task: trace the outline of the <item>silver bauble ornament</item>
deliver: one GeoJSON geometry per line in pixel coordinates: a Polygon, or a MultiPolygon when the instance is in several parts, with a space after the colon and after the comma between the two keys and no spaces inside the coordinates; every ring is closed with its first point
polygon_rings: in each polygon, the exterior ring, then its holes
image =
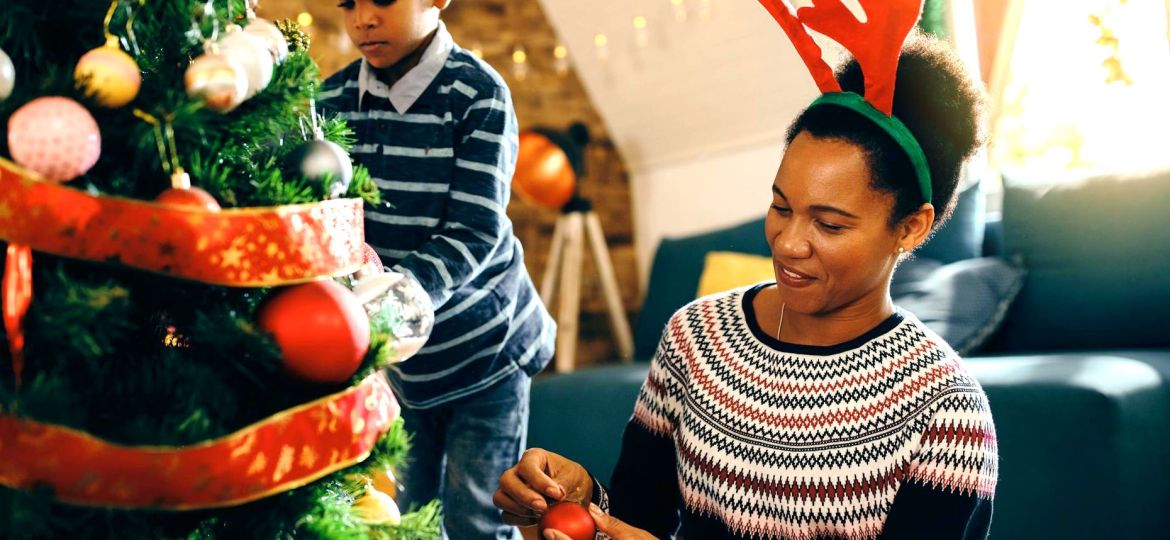
{"type": "Polygon", "coordinates": [[[242,67],[230,57],[220,52],[207,52],[196,58],[189,66],[185,73],[185,87],[189,96],[200,99],[210,108],[222,113],[229,112],[244,101],[248,87],[248,79],[242,67]]]}
{"type": "Polygon", "coordinates": [[[394,272],[386,272],[365,277],[354,285],[353,291],[365,308],[372,321],[388,321],[392,340],[390,344],[394,353],[391,362],[402,362],[419,351],[429,338],[434,324],[434,313],[430,296],[416,280],[403,274],[394,272]]]}
{"type": "Polygon", "coordinates": [[[329,182],[326,192],[330,198],[337,198],[342,196],[348,191],[353,175],[353,166],[350,157],[338,144],[325,140],[315,139],[307,142],[293,151],[289,158],[303,176],[310,181],[321,183],[329,182]]]}
{"type": "Polygon", "coordinates": [[[11,94],[13,90],[15,82],[15,69],[11,60],[4,51],[0,48],[0,101],[7,99],[11,94]]]}
{"type": "Polygon", "coordinates": [[[227,55],[237,62],[243,69],[247,77],[248,87],[245,99],[249,99],[266,88],[272,79],[274,68],[274,60],[265,43],[260,37],[245,32],[237,26],[233,25],[225,36],[217,42],[220,52],[227,55]]]}

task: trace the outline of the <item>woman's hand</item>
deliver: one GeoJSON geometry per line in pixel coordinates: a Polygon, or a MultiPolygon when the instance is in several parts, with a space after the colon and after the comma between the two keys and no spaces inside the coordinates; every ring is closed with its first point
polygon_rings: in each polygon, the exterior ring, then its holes
{"type": "Polygon", "coordinates": [[[592,481],[590,475],[580,464],[548,451],[534,448],[526,451],[518,463],[504,472],[499,479],[499,487],[493,495],[493,502],[503,513],[503,520],[509,524],[523,526],[536,524],[549,506],[548,501],[559,501],[567,499],[582,502],[592,500],[592,481]]]}
{"type": "MultiPolygon", "coordinates": [[[[606,534],[613,540],[656,540],[654,536],[647,532],[629,525],[614,517],[604,513],[594,504],[589,504],[589,512],[594,520],[598,532],[606,534]]],[[[544,540],[571,540],[567,535],[555,530],[545,530],[544,540]]]]}

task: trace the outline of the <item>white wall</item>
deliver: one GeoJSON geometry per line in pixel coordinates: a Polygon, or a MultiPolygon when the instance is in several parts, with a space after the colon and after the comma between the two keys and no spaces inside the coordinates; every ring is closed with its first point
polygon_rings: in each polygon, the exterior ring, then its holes
{"type": "Polygon", "coordinates": [[[667,0],[541,0],[541,6],[569,51],[574,68],[606,124],[631,173],[636,248],[643,283],[655,248],[661,237],[701,232],[760,216],[767,206],[769,187],[780,159],[784,130],[797,113],[816,95],[815,85],[785,35],[762,6],[752,0],[710,1],[710,17],[703,20],[697,10],[702,0],[684,0],[692,10],[686,22],[676,21],[667,0]],[[637,16],[646,17],[649,39],[645,47],[637,46],[632,21],[637,16]],[[599,32],[608,36],[608,59],[600,59],[594,41],[599,32]]]}
{"type": "Polygon", "coordinates": [[[639,271],[643,286],[648,278],[651,260],[658,243],[664,237],[689,235],[743,222],[763,215],[771,201],[771,185],[782,154],[782,138],[776,138],[732,151],[647,168],[631,174],[635,235],[639,271]]]}

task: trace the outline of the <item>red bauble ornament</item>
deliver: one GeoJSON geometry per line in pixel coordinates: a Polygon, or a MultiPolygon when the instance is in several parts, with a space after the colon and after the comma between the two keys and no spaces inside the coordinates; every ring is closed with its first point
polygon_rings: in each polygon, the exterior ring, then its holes
{"type": "Polygon", "coordinates": [[[169,188],[160,194],[156,199],[157,203],[165,205],[212,212],[217,212],[222,209],[214,197],[206,191],[199,188],[192,187],[184,189],[176,188],[169,188]]]}
{"type": "Polygon", "coordinates": [[[321,383],[342,383],[354,375],[368,349],[370,341],[370,326],[368,317],[362,305],[347,288],[331,280],[325,280],[290,287],[270,297],[260,309],[259,322],[261,328],[273,335],[283,354],[283,365],[289,373],[303,380],[321,383]]]}
{"type": "Polygon", "coordinates": [[[594,520],[584,506],[574,502],[561,502],[551,506],[538,523],[538,537],[544,538],[543,532],[547,529],[554,529],[566,535],[573,540],[591,540],[595,537],[596,531],[594,520]]]}
{"type": "Polygon", "coordinates": [[[568,157],[563,150],[545,136],[531,131],[525,131],[519,135],[519,149],[513,183],[514,190],[523,198],[533,204],[552,209],[560,209],[571,200],[575,190],[576,176],[568,157]]]}

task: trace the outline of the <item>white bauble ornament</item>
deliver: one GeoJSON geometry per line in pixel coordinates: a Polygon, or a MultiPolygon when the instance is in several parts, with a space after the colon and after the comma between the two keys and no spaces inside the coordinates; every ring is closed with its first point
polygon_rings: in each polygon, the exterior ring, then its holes
{"type": "Polygon", "coordinates": [[[15,69],[11,60],[4,51],[0,48],[0,101],[7,99],[11,94],[13,90],[15,82],[15,69]]]}
{"type": "Polygon", "coordinates": [[[284,35],[276,25],[270,21],[263,19],[257,18],[251,20],[244,29],[244,32],[257,36],[263,41],[277,64],[283,62],[287,57],[289,52],[289,48],[287,40],[284,35]]]}
{"type": "Polygon", "coordinates": [[[266,88],[271,81],[274,69],[274,60],[265,43],[261,38],[253,34],[245,32],[237,26],[233,26],[225,36],[217,42],[220,52],[227,55],[237,62],[243,69],[248,81],[248,88],[245,99],[251,98],[266,88]]]}
{"type": "Polygon", "coordinates": [[[186,90],[189,96],[200,99],[210,108],[222,113],[229,112],[244,101],[248,88],[248,79],[242,67],[229,56],[218,52],[207,52],[192,61],[185,73],[184,81],[186,90]]]}

